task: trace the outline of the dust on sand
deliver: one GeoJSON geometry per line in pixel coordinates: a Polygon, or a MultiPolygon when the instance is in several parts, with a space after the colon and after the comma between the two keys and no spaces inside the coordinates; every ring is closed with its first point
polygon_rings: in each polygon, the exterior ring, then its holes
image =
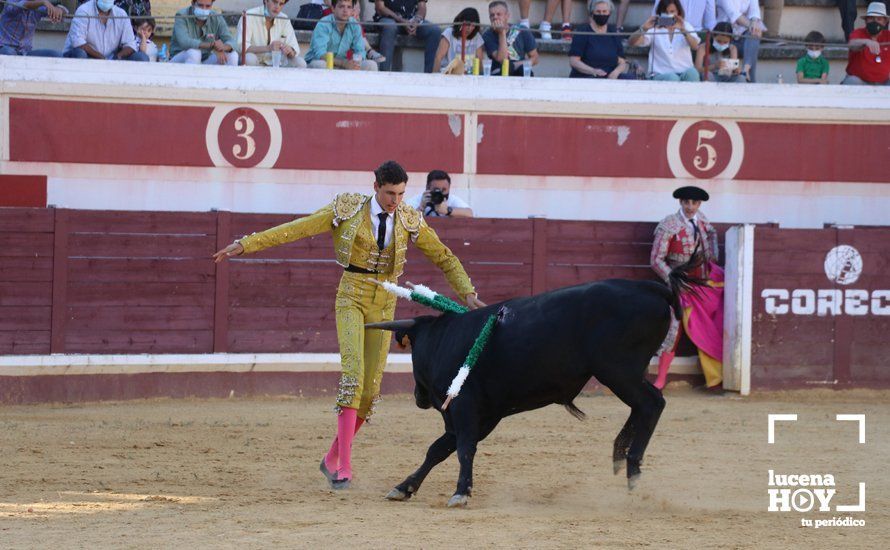
{"type": "Polygon", "coordinates": [[[582,396],[575,402],[589,417],[581,423],[556,406],[507,418],[477,450],[474,493],[466,510],[444,507],[455,486],[458,466],[454,456],[434,470],[415,498],[403,503],[384,501],[383,495],[418,466],[428,446],[443,430],[438,412],[417,410],[410,396],[388,396],[371,423],[356,437],[353,460],[356,478],[349,492],[332,493],[317,467],[336,426],[330,398],[291,398],[208,400],[159,400],[116,403],[0,408],[3,466],[0,475],[0,544],[3,548],[206,547],[223,548],[314,547],[484,547],[825,548],[882,548],[890,534],[890,476],[886,473],[890,435],[890,393],[874,391],[812,391],[763,394],[751,398],[706,396],[679,388],[667,393],[668,405],[648,449],[639,486],[629,494],[624,476],[612,475],[611,445],[629,410],[611,395],[582,396]],[[767,470],[783,473],[832,473],[837,483],[830,513],[767,513],[767,470]],[[800,520],[850,516],[865,520],[865,527],[802,527],[800,520]],[[767,445],[767,413],[798,413],[799,422],[778,425],[776,444],[767,445]],[[866,482],[866,513],[837,513],[835,504],[856,504],[858,481],[866,482]],[[860,446],[855,423],[835,421],[838,413],[866,413],[866,443],[860,446]]]}

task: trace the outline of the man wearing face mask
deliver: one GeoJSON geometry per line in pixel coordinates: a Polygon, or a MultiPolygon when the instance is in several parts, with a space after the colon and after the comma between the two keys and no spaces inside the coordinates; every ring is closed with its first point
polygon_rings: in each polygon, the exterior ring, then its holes
{"type": "Polygon", "coordinates": [[[121,8],[114,6],[113,0],[90,0],[78,8],[72,21],[63,52],[64,57],[86,59],[106,59],[111,60],[150,61],[145,53],[138,51],[131,22],[128,16],[121,8]]]}
{"type": "Polygon", "coordinates": [[[177,12],[171,39],[171,61],[177,63],[202,64],[238,65],[239,57],[235,49],[237,44],[229,31],[228,26],[222,16],[212,11],[214,0],[193,0],[192,5],[177,12]]]}
{"type": "Polygon", "coordinates": [[[868,6],[864,19],[866,27],[855,29],[850,35],[849,44],[848,64],[846,70],[847,75],[841,83],[847,85],[890,85],[890,31],[888,31],[888,15],[886,5],[881,2],[872,2],[868,6]]]}

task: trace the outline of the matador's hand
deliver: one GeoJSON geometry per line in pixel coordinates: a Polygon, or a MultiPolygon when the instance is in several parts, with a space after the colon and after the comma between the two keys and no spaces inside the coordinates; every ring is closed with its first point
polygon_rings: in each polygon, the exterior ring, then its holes
{"type": "Polygon", "coordinates": [[[485,303],[478,299],[477,294],[468,294],[466,297],[466,303],[470,310],[474,310],[486,306],[485,303]]]}
{"type": "Polygon", "coordinates": [[[213,258],[215,263],[219,263],[227,258],[232,256],[236,256],[241,254],[245,251],[243,247],[240,243],[233,243],[213,254],[213,258]]]}

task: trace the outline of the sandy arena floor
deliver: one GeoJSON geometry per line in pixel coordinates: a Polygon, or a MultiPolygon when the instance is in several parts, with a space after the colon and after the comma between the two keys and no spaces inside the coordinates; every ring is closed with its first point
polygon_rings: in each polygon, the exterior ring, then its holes
{"type": "Polygon", "coordinates": [[[457,461],[453,457],[433,471],[418,495],[406,504],[384,501],[383,495],[418,465],[429,443],[442,432],[438,412],[417,410],[408,395],[385,398],[373,425],[361,431],[354,446],[355,483],[351,491],[333,494],[316,467],[336,426],[329,399],[238,399],[207,401],[159,401],[0,408],[0,453],[0,548],[267,548],[271,547],[432,548],[515,547],[610,548],[646,546],[654,548],[885,548],[890,534],[890,475],[886,471],[890,446],[890,392],[816,390],[749,397],[707,397],[681,388],[667,393],[668,405],[648,451],[640,486],[629,495],[624,476],[612,476],[611,444],[628,411],[614,396],[583,396],[576,401],[589,418],[581,423],[556,406],[506,419],[480,447],[476,462],[474,495],[467,510],[444,507],[456,483],[457,461]],[[838,490],[829,513],[767,512],[767,470],[783,473],[832,473],[838,490]],[[801,527],[801,518],[826,519],[837,516],[865,519],[865,527],[801,527]],[[767,413],[798,413],[798,423],[778,425],[776,445],[767,445],[767,413]],[[836,413],[866,413],[866,445],[858,444],[856,423],[834,421],[836,413]],[[866,482],[866,513],[834,512],[834,504],[856,504],[858,481],[866,482]]]}

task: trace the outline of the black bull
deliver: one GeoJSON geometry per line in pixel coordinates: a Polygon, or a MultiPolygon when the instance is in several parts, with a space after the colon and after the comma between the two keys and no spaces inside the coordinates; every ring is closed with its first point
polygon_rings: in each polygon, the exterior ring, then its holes
{"type": "Polygon", "coordinates": [[[616,475],[626,460],[628,486],[632,489],[639,477],[643,455],[665,405],[661,392],[644,378],[649,362],[667,335],[671,313],[680,318],[679,294],[702,282],[688,275],[700,262],[700,257],[672,270],[669,287],[656,282],[613,279],[554,290],[536,296],[517,298],[459,315],[449,314],[365,325],[395,331],[398,342],[406,335],[411,343],[416,403],[421,408],[435,407],[444,417],[445,433],[429,446],[424,463],[386,496],[392,500],[406,500],[416,493],[430,470],[457,450],[460,468],[456,490],[448,506],[465,505],[472,488],[472,465],[478,442],[486,438],[505,416],[561,403],[575,416],[583,419],[583,413],[574,406],[573,400],[593,376],[632,409],[631,413],[614,441],[613,458],[616,475]],[[488,317],[500,312],[502,317],[457,397],[442,411],[447,389],[488,317]]]}

